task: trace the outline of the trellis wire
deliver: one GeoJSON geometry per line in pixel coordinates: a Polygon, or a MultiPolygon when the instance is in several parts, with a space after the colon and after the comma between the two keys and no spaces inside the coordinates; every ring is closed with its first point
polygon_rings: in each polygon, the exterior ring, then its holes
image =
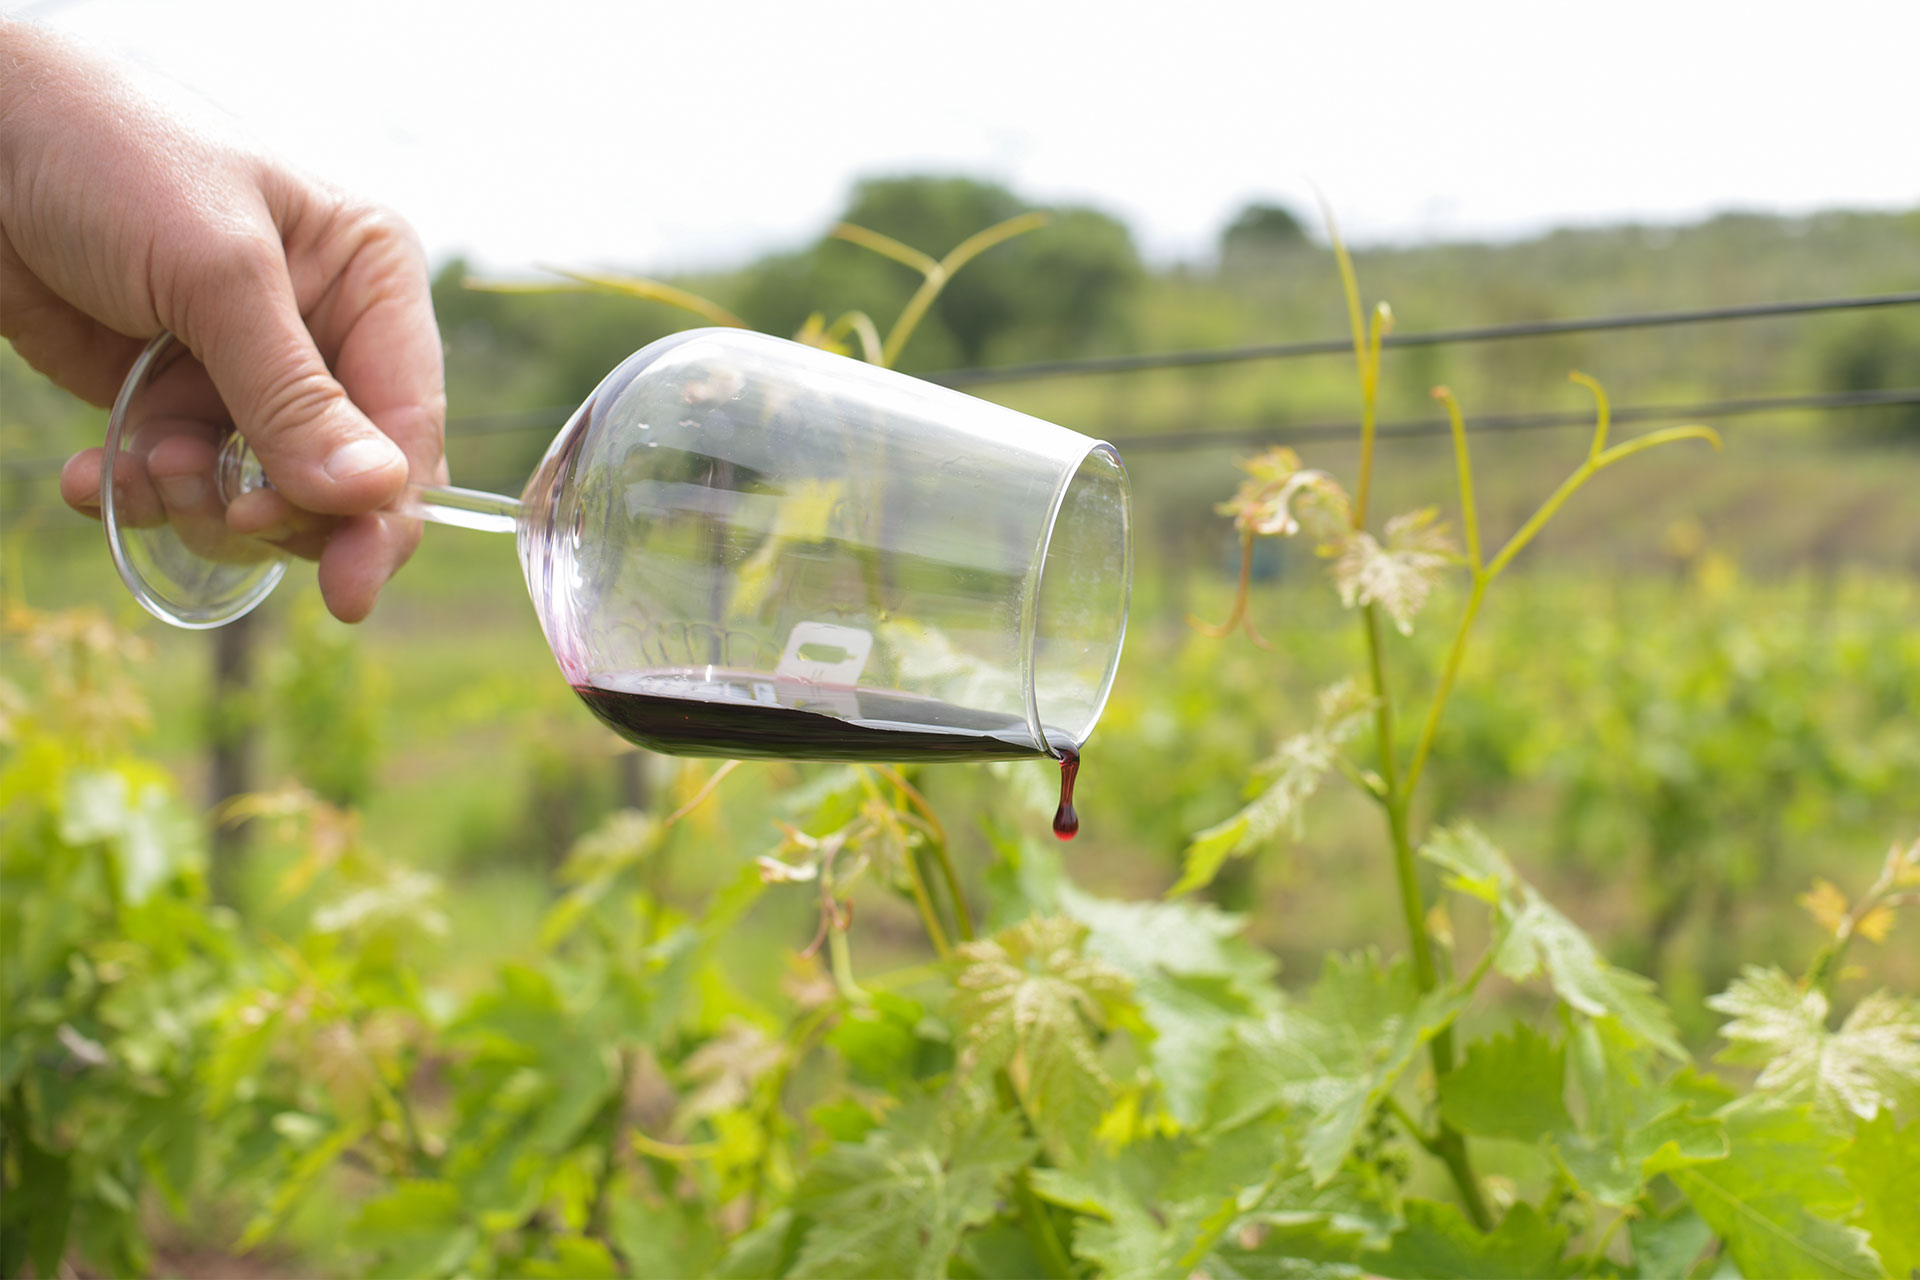
{"type": "MultiPolygon", "coordinates": [[[[1836,298],[1725,305],[1669,311],[1626,313],[1568,320],[1512,323],[1386,335],[1382,346],[1397,348],[1469,344],[1578,333],[1679,326],[1920,304],[1920,289],[1836,298]]],[[[1210,366],[1344,353],[1351,350],[1351,338],[1342,337],[1202,350],[1064,360],[935,372],[924,378],[953,388],[1059,377],[1210,366]]],[[[1623,406],[1613,411],[1616,422],[1667,418],[1722,418],[1780,411],[1896,406],[1920,402],[1920,388],[1805,394],[1708,401],[1685,405],[1623,406]]],[[[1324,439],[1357,430],[1357,423],[1344,422],[1270,426],[1217,431],[1154,432],[1113,438],[1114,444],[1142,451],[1277,441],[1324,439]]],[[[573,412],[573,405],[462,416],[447,420],[448,438],[460,439],[544,429],[551,433],[573,412]]],[[[1567,426],[1587,419],[1583,413],[1478,414],[1467,422],[1470,432],[1511,431],[1567,426]]],[[[58,470],[65,456],[38,456],[0,460],[0,471],[22,476],[58,470]]],[[[1445,418],[1382,425],[1383,435],[1417,436],[1447,431],[1445,418]]]]}

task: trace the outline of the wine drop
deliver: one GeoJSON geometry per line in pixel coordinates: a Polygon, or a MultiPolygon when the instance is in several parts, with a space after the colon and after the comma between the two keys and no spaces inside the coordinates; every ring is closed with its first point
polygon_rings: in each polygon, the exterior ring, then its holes
{"type": "Polygon", "coordinates": [[[1052,828],[1057,837],[1063,841],[1073,839],[1079,829],[1079,821],[1073,802],[1074,789],[1080,765],[1080,756],[1073,748],[1063,748],[1059,758],[1061,781],[1060,800],[1053,819],[1052,828]]]}

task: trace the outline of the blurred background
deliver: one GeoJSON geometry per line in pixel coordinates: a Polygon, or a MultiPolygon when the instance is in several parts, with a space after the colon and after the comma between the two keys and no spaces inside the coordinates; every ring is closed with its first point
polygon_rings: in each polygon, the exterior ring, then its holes
{"type": "MultiPolygon", "coordinates": [[[[1234,532],[1212,509],[1236,487],[1235,460],[1277,441],[1350,478],[1358,397],[1346,358],[1235,350],[1341,338],[1347,318],[1316,192],[1355,248],[1364,296],[1390,302],[1401,335],[1778,302],[1876,297],[1920,290],[1920,175],[1910,134],[1914,6],[1827,3],[1818,25],[1760,22],[1751,6],[1327,5],[893,5],[858,14],[787,5],[257,4],[46,0],[4,7],[118,52],[311,169],[400,209],[427,242],[447,357],[455,482],[514,491],[572,408],[626,354],[698,317],[613,292],[476,290],[471,283],[561,282],[542,265],[670,280],[777,334],[856,307],[887,323],[919,283],[911,270],[826,234],[844,219],[939,256],[979,229],[1030,208],[1052,220],[968,266],[906,347],[901,366],[1119,444],[1138,496],[1138,574],[1127,658],[1084,774],[1075,874],[1112,894],[1163,892],[1191,835],[1237,809],[1250,768],[1310,719],[1313,692],[1354,667],[1359,640],[1307,548],[1260,547],[1252,614],[1278,652],[1196,635],[1188,617],[1225,617],[1238,561],[1234,532]],[[1104,357],[1215,353],[1115,371],[1104,357]]],[[[1857,891],[1920,812],[1920,309],[1908,304],[1411,346],[1386,354],[1379,511],[1452,503],[1451,451],[1428,391],[1450,384],[1473,425],[1486,539],[1503,539],[1584,455],[1589,402],[1566,372],[1592,373],[1635,418],[1617,432],[1703,419],[1724,431],[1724,454],[1689,445],[1631,460],[1582,492],[1492,600],[1436,748],[1429,803],[1483,824],[1622,961],[1662,977],[1696,1039],[1737,958],[1810,947],[1820,933],[1792,901],[1818,875],[1857,891]]],[[[568,845],[619,805],[662,806],[694,795],[713,767],[641,756],[602,732],[555,675],[507,541],[436,527],[365,626],[326,620],[303,570],[244,629],[190,636],[148,622],[119,587],[96,527],[59,506],[54,479],[66,453],[99,440],[104,417],[41,381],[0,350],[0,520],[7,600],[41,610],[91,604],[147,638],[153,750],[205,804],[293,779],[361,812],[369,840],[447,882],[440,978],[452,987],[532,948],[568,845]]],[[[1367,805],[1330,796],[1298,841],[1236,865],[1211,889],[1288,962],[1398,934],[1388,861],[1367,805]]],[[[989,861],[984,827],[1045,822],[1047,767],[931,769],[923,782],[978,876],[989,861]]],[[[755,763],[720,791],[688,883],[716,882],[771,845],[788,767],[755,763]]],[[[276,864],[267,838],[240,828],[215,836],[216,891],[245,906],[276,864]]],[[[1393,662],[1408,691],[1429,689],[1458,596],[1443,596],[1393,662]]],[[[876,910],[871,946],[910,946],[911,920],[876,910]]],[[[753,945],[803,946],[815,925],[802,910],[753,945]]],[[[1894,986],[1920,981],[1913,954],[1887,957],[1894,986]]]]}

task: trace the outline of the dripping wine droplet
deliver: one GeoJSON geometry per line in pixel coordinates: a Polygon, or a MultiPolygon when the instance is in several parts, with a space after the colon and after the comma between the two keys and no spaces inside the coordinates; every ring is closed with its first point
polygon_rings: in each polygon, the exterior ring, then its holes
{"type": "Polygon", "coordinates": [[[1052,824],[1054,833],[1062,840],[1071,840],[1079,831],[1079,820],[1073,804],[1074,789],[1080,765],[1080,757],[1077,751],[1067,748],[1062,750],[1059,760],[1061,782],[1060,799],[1052,824]]]}

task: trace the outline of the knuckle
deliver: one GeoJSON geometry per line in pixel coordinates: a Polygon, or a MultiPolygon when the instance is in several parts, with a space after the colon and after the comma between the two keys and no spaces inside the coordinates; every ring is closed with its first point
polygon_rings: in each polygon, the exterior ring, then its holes
{"type": "Polygon", "coordinates": [[[396,211],[387,205],[370,202],[362,202],[353,209],[356,220],[367,237],[411,246],[418,243],[412,228],[396,211]]]}
{"type": "Polygon", "coordinates": [[[283,274],[285,270],[284,250],[279,241],[264,230],[250,226],[220,228],[208,237],[193,266],[200,278],[214,285],[241,286],[255,285],[283,274]]]}
{"type": "Polygon", "coordinates": [[[289,360],[284,368],[264,371],[261,394],[253,408],[255,421],[248,425],[281,446],[296,446],[317,439],[325,429],[328,415],[341,393],[333,379],[322,371],[289,360]]]}
{"type": "Polygon", "coordinates": [[[366,203],[354,205],[344,213],[351,230],[349,238],[355,246],[354,255],[403,269],[402,273],[416,268],[424,276],[426,259],[423,245],[413,227],[394,211],[383,205],[366,203]]]}
{"type": "Polygon", "coordinates": [[[284,252],[277,240],[252,228],[231,228],[197,236],[197,249],[173,265],[171,287],[156,288],[156,296],[176,298],[178,317],[172,325],[187,335],[214,334],[244,318],[248,309],[234,307],[234,300],[275,288],[286,273],[284,252]]]}

